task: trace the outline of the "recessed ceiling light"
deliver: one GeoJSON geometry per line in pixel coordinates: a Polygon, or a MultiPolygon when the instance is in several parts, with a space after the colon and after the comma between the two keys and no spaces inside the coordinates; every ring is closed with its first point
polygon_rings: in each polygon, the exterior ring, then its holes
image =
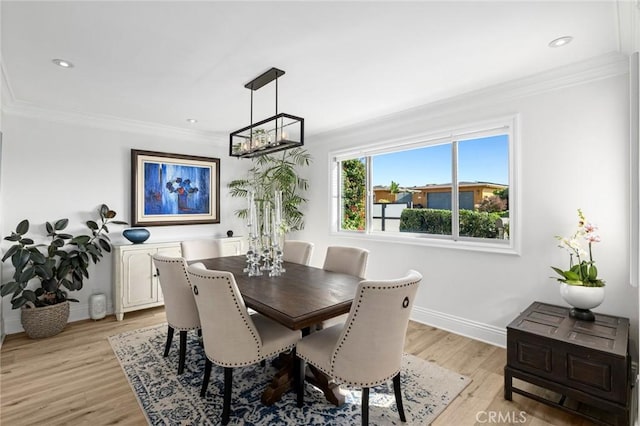
{"type": "Polygon", "coordinates": [[[186,119],[187,122],[191,124],[194,124],[198,122],[198,120],[193,118],[190,118],[186,119]]]}
{"type": "Polygon", "coordinates": [[[63,68],[72,68],[74,65],[70,62],[66,60],[62,59],[53,59],[52,62],[57,65],[63,68]]]}
{"type": "Polygon", "coordinates": [[[570,43],[573,39],[573,37],[569,36],[565,36],[555,39],[550,42],[549,42],[548,46],[552,48],[561,47],[566,45],[570,43]]]}

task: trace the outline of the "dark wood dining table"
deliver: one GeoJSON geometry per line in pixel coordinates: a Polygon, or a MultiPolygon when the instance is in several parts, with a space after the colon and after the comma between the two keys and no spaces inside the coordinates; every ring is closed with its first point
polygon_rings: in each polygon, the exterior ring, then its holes
{"type": "MultiPolygon", "coordinates": [[[[310,328],[323,321],[349,312],[360,277],[330,271],[310,266],[287,262],[282,263],[286,272],[276,277],[269,277],[266,270],[263,275],[250,277],[243,271],[246,266],[246,257],[241,255],[197,260],[189,263],[202,262],[207,269],[232,272],[246,305],[261,314],[291,329],[303,331],[303,335],[308,333],[310,328]]],[[[293,360],[283,356],[281,360],[282,367],[263,394],[261,401],[269,406],[280,399],[283,393],[290,389],[293,384],[293,360]]],[[[314,376],[306,378],[322,390],[329,401],[337,405],[344,403],[344,396],[340,391],[339,386],[314,367],[311,372],[314,376]]]]}

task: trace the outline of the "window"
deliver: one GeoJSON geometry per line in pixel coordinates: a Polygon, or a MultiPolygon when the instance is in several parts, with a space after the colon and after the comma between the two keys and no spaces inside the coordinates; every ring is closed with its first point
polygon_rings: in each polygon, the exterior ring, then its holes
{"type": "Polygon", "coordinates": [[[394,143],[333,154],[333,191],[335,214],[334,231],[380,237],[409,238],[442,242],[448,240],[463,245],[467,243],[513,248],[514,201],[513,140],[515,118],[463,131],[451,131],[445,136],[418,137],[394,143]]]}

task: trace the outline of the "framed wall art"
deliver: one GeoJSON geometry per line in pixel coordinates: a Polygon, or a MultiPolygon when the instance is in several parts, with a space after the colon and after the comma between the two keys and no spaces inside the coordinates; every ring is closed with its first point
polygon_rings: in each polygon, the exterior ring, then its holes
{"type": "Polygon", "coordinates": [[[132,226],[151,226],[220,223],[220,160],[216,158],[202,157],[131,149],[132,203],[132,226]]]}

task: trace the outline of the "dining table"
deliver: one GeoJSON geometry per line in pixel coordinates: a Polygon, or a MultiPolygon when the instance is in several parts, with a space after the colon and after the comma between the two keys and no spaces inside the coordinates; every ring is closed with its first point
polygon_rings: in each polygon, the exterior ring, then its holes
{"type": "MultiPolygon", "coordinates": [[[[249,276],[245,270],[247,263],[247,256],[241,255],[194,260],[188,263],[201,262],[207,269],[232,272],[239,290],[247,307],[293,330],[301,330],[303,335],[309,334],[315,326],[323,321],[348,313],[354,298],[357,286],[362,279],[356,276],[330,271],[311,266],[288,262],[283,262],[284,271],[281,275],[271,277],[267,270],[258,276],[249,276]]],[[[281,355],[275,363],[280,369],[262,394],[262,402],[268,406],[281,399],[282,395],[293,387],[293,368],[294,361],[290,353],[281,355]]],[[[305,380],[321,389],[328,401],[336,405],[344,404],[344,394],[334,380],[310,365],[310,371],[305,380]]]]}

